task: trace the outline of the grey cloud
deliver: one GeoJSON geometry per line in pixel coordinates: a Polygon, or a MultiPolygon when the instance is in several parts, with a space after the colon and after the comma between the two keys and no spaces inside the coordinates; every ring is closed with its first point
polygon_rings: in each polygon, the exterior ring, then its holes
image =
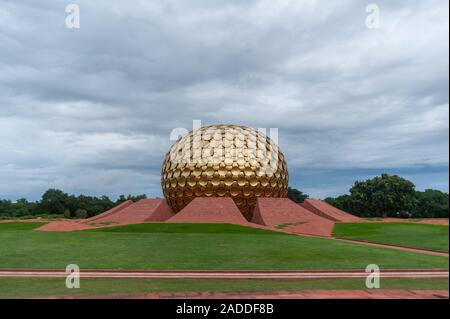
{"type": "MultiPolygon", "coordinates": [[[[305,167],[333,169],[409,167],[420,165],[448,166],[448,2],[443,0],[427,1],[376,1],[381,10],[381,29],[370,30],[365,27],[365,4],[355,0],[326,1],[268,1],[136,1],[130,2],[78,1],[81,11],[81,29],[72,31],[64,27],[65,1],[0,1],[0,133],[3,141],[0,147],[0,196],[16,197],[22,194],[33,196],[52,185],[76,192],[109,193],[147,192],[152,195],[159,194],[159,165],[170,144],[169,133],[175,127],[190,128],[194,119],[201,119],[205,123],[234,123],[257,127],[279,127],[279,142],[287,157],[291,171],[305,167]]],[[[325,195],[324,187],[334,193],[343,185],[302,185],[301,180],[293,182],[319,196],[325,195]]]]}

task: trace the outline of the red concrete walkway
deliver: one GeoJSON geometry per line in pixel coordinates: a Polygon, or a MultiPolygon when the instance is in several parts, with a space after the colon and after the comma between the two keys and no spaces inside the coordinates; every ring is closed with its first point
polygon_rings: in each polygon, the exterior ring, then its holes
{"type": "MultiPolygon", "coordinates": [[[[83,278],[130,278],[153,279],[321,279],[344,278],[366,278],[368,274],[362,270],[307,270],[303,271],[297,270],[270,271],[252,270],[245,271],[241,270],[139,270],[82,270],[79,275],[83,278]]],[[[381,278],[449,278],[449,273],[448,269],[435,269],[403,270],[383,270],[379,273],[381,278]]],[[[67,273],[63,270],[39,269],[0,269],[0,277],[51,278],[57,278],[66,277],[67,273]]]]}

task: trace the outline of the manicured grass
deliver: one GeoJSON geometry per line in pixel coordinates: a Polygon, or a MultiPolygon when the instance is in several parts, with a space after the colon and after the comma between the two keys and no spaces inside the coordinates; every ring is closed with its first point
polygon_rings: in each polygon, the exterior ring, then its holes
{"type": "Polygon", "coordinates": [[[445,225],[434,225],[396,222],[392,223],[384,222],[369,222],[367,223],[340,223],[336,224],[333,233],[334,236],[348,238],[348,239],[365,240],[377,243],[393,244],[411,247],[443,251],[449,251],[449,227],[445,225]]]}
{"type": "Polygon", "coordinates": [[[253,228],[246,233],[231,233],[230,228],[239,229],[225,225],[215,225],[224,232],[210,232],[212,225],[192,224],[188,226],[173,225],[155,226],[155,223],[131,227],[129,232],[107,230],[68,232],[44,232],[29,230],[17,230],[13,224],[0,231],[0,268],[45,268],[64,269],[69,264],[77,264],[83,269],[258,269],[365,269],[368,264],[378,264],[382,269],[417,268],[448,268],[448,258],[357,244],[347,243],[324,239],[272,233],[259,230],[255,234],[253,228]],[[154,232],[155,227],[162,227],[166,232],[154,232]],[[172,226],[174,232],[167,232],[172,226]]]}
{"type": "Polygon", "coordinates": [[[255,228],[240,226],[241,225],[223,224],[200,224],[185,224],[153,223],[148,223],[144,224],[135,224],[120,226],[101,228],[100,229],[86,230],[83,232],[124,232],[128,233],[132,232],[136,233],[155,233],[174,234],[172,233],[185,234],[250,234],[273,235],[289,235],[282,233],[255,228]]]}
{"type": "Polygon", "coordinates": [[[30,230],[39,227],[47,223],[45,222],[3,222],[1,223],[0,224],[0,232],[5,231],[30,230]]]}
{"type": "MultiPolygon", "coordinates": [[[[64,278],[0,278],[0,298],[29,298],[59,296],[91,296],[113,294],[134,294],[168,292],[183,292],[204,291],[217,292],[290,290],[337,289],[365,289],[365,279],[320,279],[298,280],[242,280],[172,279],[161,280],[153,279],[81,279],[80,289],[66,289],[64,278]]],[[[381,289],[421,289],[448,290],[449,279],[426,279],[386,278],[381,280],[381,289]]]]}

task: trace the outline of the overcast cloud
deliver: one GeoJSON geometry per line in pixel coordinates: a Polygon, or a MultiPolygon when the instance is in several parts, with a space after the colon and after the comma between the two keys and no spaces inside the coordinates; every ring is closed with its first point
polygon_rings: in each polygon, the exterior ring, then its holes
{"type": "Polygon", "coordinates": [[[174,127],[192,128],[192,120],[202,120],[203,124],[228,123],[279,129],[279,143],[287,158],[291,177],[290,184],[317,198],[345,193],[355,179],[365,179],[384,172],[397,173],[411,179],[419,189],[434,188],[448,191],[449,135],[449,9],[447,0],[431,1],[282,0],[251,1],[234,0],[112,1],[0,0],[0,198],[38,198],[47,188],[56,187],[75,194],[109,195],[145,193],[151,196],[161,196],[159,181],[162,159],[171,144],[168,136],[174,127]],[[80,5],[81,29],[67,29],[65,7],[72,2],[80,5]],[[371,2],[377,4],[381,11],[380,29],[366,28],[366,5],[371,2]]]}

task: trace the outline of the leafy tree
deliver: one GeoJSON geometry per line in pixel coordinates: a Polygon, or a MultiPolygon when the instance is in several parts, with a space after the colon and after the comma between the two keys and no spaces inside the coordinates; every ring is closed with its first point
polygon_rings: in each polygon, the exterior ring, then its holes
{"type": "Polygon", "coordinates": [[[0,214],[4,214],[8,213],[10,205],[11,202],[8,200],[0,200],[0,214]]]}
{"type": "Polygon", "coordinates": [[[32,215],[36,209],[36,203],[29,202],[24,198],[20,198],[13,206],[13,211],[16,213],[13,215],[19,216],[32,215]]]}
{"type": "Polygon", "coordinates": [[[63,212],[64,218],[71,218],[71,211],[69,209],[65,209],[64,214],[63,212]]]}
{"type": "Polygon", "coordinates": [[[399,217],[449,217],[448,194],[437,190],[428,189],[423,192],[414,190],[414,183],[395,175],[381,174],[383,175],[361,182],[358,180],[350,190],[350,195],[344,195],[333,198],[330,197],[325,199],[329,204],[356,215],[366,217],[378,217],[382,216],[399,217]]]}
{"type": "Polygon", "coordinates": [[[342,195],[335,198],[329,197],[328,197],[323,200],[331,205],[336,207],[347,212],[349,212],[355,215],[363,217],[364,215],[359,212],[354,210],[353,205],[352,197],[349,195],[342,195]]]}
{"type": "Polygon", "coordinates": [[[13,215],[13,203],[9,200],[0,200],[0,215],[14,216],[13,215]]]}
{"type": "Polygon", "coordinates": [[[366,212],[374,215],[396,217],[403,213],[409,212],[414,208],[416,199],[415,196],[415,185],[411,182],[403,178],[396,175],[383,174],[372,179],[367,180],[363,182],[357,181],[350,190],[352,201],[353,209],[363,214],[366,212]]]}
{"type": "Polygon", "coordinates": [[[51,214],[63,214],[66,208],[66,205],[68,201],[68,195],[62,191],[57,189],[49,189],[43,194],[38,206],[38,210],[42,213],[51,214]]]}
{"type": "Polygon", "coordinates": [[[415,194],[417,203],[412,212],[413,217],[449,217],[449,195],[438,190],[427,189],[423,192],[417,191],[415,194]]]}
{"type": "Polygon", "coordinates": [[[30,215],[34,212],[36,205],[35,203],[31,203],[29,202],[25,199],[20,199],[15,202],[14,202],[7,200],[0,200],[0,215],[5,215],[13,217],[16,217],[30,215]]]}
{"type": "Polygon", "coordinates": [[[288,187],[288,198],[297,203],[303,203],[305,199],[309,197],[308,195],[294,188],[288,187]]]}
{"type": "Polygon", "coordinates": [[[148,197],[144,194],[140,194],[142,195],[130,195],[126,196],[124,195],[120,195],[117,201],[116,200],[116,204],[119,204],[124,202],[128,200],[133,200],[131,201],[136,202],[142,199],[146,199],[148,197]]]}
{"type": "Polygon", "coordinates": [[[41,200],[37,202],[29,202],[25,199],[20,199],[15,202],[8,200],[0,200],[0,216],[13,217],[25,216],[41,214],[62,214],[67,218],[84,218],[94,216],[110,209],[122,201],[130,200],[137,201],[147,196],[145,195],[139,195],[135,196],[129,195],[126,197],[122,195],[117,202],[113,201],[107,196],[103,196],[99,197],[82,195],[77,196],[73,195],[69,195],[62,191],[57,189],[48,189],[42,196],[41,200]]]}
{"type": "Polygon", "coordinates": [[[87,218],[88,214],[86,210],[84,209],[78,209],[75,213],[75,217],[81,219],[87,218]]]}

